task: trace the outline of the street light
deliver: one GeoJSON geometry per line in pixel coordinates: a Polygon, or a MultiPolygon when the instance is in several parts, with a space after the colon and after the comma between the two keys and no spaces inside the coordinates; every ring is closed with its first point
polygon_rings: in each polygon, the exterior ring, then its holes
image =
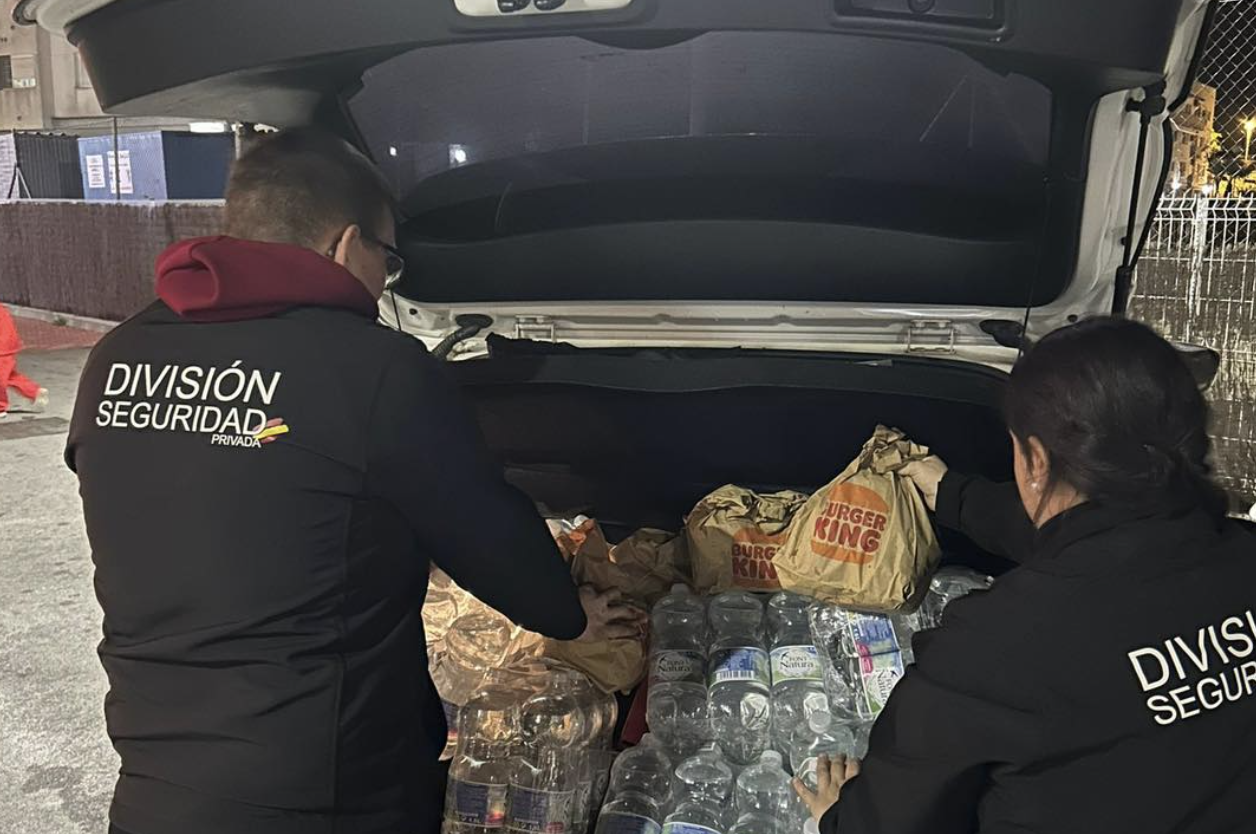
{"type": "Polygon", "coordinates": [[[1251,165],[1251,145],[1254,131],[1256,133],[1256,118],[1247,118],[1241,123],[1246,135],[1244,160],[1246,165],[1251,165]]]}

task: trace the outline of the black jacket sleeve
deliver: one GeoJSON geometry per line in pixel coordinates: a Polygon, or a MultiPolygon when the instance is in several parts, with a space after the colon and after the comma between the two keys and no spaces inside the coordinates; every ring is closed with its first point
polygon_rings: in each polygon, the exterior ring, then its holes
{"type": "Polygon", "coordinates": [[[1036,529],[1024,511],[1015,483],[999,484],[977,477],[948,472],[939,485],[937,501],[937,519],[940,524],[963,534],[989,553],[1022,563],[1030,556],[1036,529]]]}
{"type": "Polygon", "coordinates": [[[575,639],[585,630],[586,620],[573,579],[544,521],[526,496],[505,482],[501,468],[490,459],[473,417],[457,390],[438,363],[417,343],[397,349],[383,374],[372,410],[367,467],[367,491],[393,504],[408,521],[425,551],[460,585],[525,628],[555,639],[575,639]]]}
{"type": "Polygon", "coordinates": [[[821,834],[972,834],[979,829],[978,810],[996,772],[1003,767],[1018,768],[1038,755],[1045,723],[1037,694],[1022,685],[1026,675],[1017,656],[1016,635],[990,635],[986,627],[965,620],[970,600],[959,600],[948,608],[944,627],[916,635],[917,662],[897,685],[873,729],[869,753],[858,776],[843,789],[841,798],[820,821],[821,834]]]}

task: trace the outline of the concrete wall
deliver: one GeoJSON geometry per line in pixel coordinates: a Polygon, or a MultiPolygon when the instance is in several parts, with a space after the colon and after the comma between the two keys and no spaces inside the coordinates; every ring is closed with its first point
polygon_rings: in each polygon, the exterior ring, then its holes
{"type": "Polygon", "coordinates": [[[0,203],[0,229],[4,229],[4,241],[0,248],[0,301],[92,317],[121,320],[153,301],[154,258],[171,243],[184,238],[220,233],[223,206],[212,204],[41,203],[33,202],[0,203]]]}
{"type": "Polygon", "coordinates": [[[0,56],[9,56],[12,61],[14,80],[35,78],[38,85],[32,88],[0,89],[0,131],[14,129],[41,129],[46,127],[43,116],[42,89],[38,84],[37,29],[16,26],[6,12],[8,4],[4,4],[0,9],[0,56]]]}
{"type": "MultiPolygon", "coordinates": [[[[33,27],[17,27],[10,18],[14,0],[0,0],[0,56],[8,56],[14,61],[15,77],[35,80],[35,87],[0,90],[0,130],[33,130],[66,131],[81,135],[111,134],[114,121],[102,112],[76,50],[64,36],[33,27]]],[[[186,129],[191,118],[128,118],[118,120],[121,132],[148,129],[186,129]]]]}
{"type": "Polygon", "coordinates": [[[46,119],[52,124],[57,120],[86,119],[100,119],[104,116],[89,81],[81,71],[77,50],[63,37],[40,29],[38,55],[43,86],[42,103],[46,119]]]}

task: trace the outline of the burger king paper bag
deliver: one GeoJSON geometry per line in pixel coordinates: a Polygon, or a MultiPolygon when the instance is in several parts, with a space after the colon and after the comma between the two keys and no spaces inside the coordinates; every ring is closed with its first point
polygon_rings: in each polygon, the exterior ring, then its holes
{"type": "Polygon", "coordinates": [[[807,499],[804,494],[789,491],[762,495],[745,488],[730,485],[722,487],[701,500],[687,518],[685,528],[695,587],[699,592],[720,592],[728,590],[777,591],[781,589],[774,561],[778,549],[784,542],[794,515],[807,499]]]}
{"type": "Polygon", "coordinates": [[[913,443],[900,431],[879,425],[856,459],[833,481],[812,496],[798,513],[785,543],[775,556],[775,566],[782,588],[852,609],[881,612],[910,610],[918,604],[940,557],[940,549],[922,497],[912,483],[897,473],[906,463],[928,457],[928,449],[913,443]]]}
{"type": "MultiPolygon", "coordinates": [[[[577,523],[559,532],[556,538],[560,548],[570,563],[573,577],[577,584],[590,585],[599,591],[619,589],[627,602],[645,609],[681,578],[676,563],[683,559],[683,541],[673,534],[655,530],[641,530],[613,548],[609,545],[600,527],[593,520],[577,519],[577,523]]],[[[645,637],[644,633],[638,637],[596,642],[546,641],[544,654],[582,671],[604,691],[629,690],[643,678],[646,670],[645,637]]]]}

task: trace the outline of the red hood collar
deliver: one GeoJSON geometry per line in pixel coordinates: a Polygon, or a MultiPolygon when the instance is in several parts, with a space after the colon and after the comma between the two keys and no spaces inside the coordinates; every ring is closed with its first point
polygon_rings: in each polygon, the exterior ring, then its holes
{"type": "Polygon", "coordinates": [[[219,322],[252,319],[273,315],[297,306],[342,307],[372,318],[377,317],[377,303],[366,288],[348,270],[313,251],[298,246],[250,241],[221,236],[190,239],[172,245],[157,260],[156,294],[181,317],[195,322],[219,322]]]}

